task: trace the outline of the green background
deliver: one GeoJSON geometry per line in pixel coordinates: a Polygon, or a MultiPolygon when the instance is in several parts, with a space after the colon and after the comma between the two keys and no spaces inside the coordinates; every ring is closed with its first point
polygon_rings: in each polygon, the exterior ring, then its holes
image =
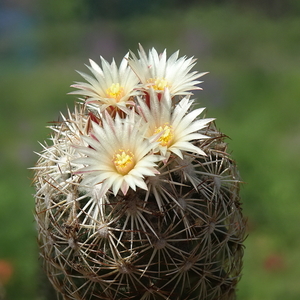
{"type": "Polygon", "coordinates": [[[169,55],[179,49],[181,55],[195,56],[198,60],[195,70],[210,72],[203,79],[203,91],[194,94],[200,106],[206,106],[206,117],[217,117],[217,127],[231,138],[227,140],[244,182],[241,192],[245,216],[249,218],[244,263],[243,276],[239,284],[238,300],[300,300],[300,241],[299,237],[300,217],[300,203],[299,199],[300,169],[300,5],[299,1],[242,1],[117,1],[75,0],[57,1],[3,1],[0,7],[0,92],[1,96],[0,113],[0,167],[0,260],[9,263],[13,269],[12,277],[3,285],[7,300],[20,300],[45,299],[44,295],[39,295],[40,276],[35,224],[33,216],[34,204],[31,180],[33,173],[27,168],[34,166],[37,156],[33,152],[42,150],[37,141],[43,142],[49,138],[48,122],[59,120],[59,111],[65,112],[68,105],[71,109],[77,97],[67,95],[73,82],[81,79],[75,70],[87,71],[85,66],[90,58],[100,63],[99,54],[111,62],[113,55],[118,63],[129,48],[136,52],[139,42],[147,49],[153,46],[160,52],[166,47],[169,55]]]}

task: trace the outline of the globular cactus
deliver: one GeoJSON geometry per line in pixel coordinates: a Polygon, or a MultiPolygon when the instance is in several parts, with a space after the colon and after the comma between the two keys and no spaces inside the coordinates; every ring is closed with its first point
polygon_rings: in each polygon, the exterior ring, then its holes
{"type": "Polygon", "coordinates": [[[125,56],[118,68],[114,61],[109,63],[101,57],[101,67],[91,60],[88,67],[94,76],[81,73],[87,82],[78,82],[71,86],[77,89],[71,93],[84,96],[66,116],[62,115],[62,121],[51,126],[52,134],[50,146],[45,142],[34,170],[36,213],[40,251],[46,273],[61,299],[134,299],[138,300],[181,299],[209,300],[218,299],[235,299],[235,290],[241,274],[245,234],[245,221],[242,215],[239,194],[240,181],[235,163],[227,152],[226,136],[217,130],[213,119],[200,118],[203,108],[196,108],[191,96],[199,83],[198,78],[205,74],[191,71],[195,63],[194,58],[178,57],[178,51],[168,58],[165,51],[160,55],[152,48],[147,55],[141,46],[136,57],[132,52],[125,56]]]}

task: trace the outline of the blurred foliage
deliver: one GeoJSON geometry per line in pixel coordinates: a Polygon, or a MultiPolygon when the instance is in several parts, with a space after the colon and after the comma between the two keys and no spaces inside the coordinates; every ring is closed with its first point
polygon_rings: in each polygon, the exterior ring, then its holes
{"type": "Polygon", "coordinates": [[[267,0],[263,1],[259,0],[142,0],[100,0],[66,0],[62,1],[58,0],[47,1],[43,0],[36,0],[42,18],[46,21],[62,21],[64,22],[72,20],[88,20],[100,18],[117,20],[121,18],[126,18],[138,15],[159,14],[163,10],[167,11],[171,9],[176,10],[190,8],[196,5],[200,6],[215,5],[231,5],[237,8],[245,11],[251,9],[262,12],[269,16],[278,17],[289,15],[295,15],[300,13],[300,0],[267,0]]]}
{"type": "Polygon", "coordinates": [[[147,1],[98,1],[88,0],[44,1],[36,0],[37,7],[27,11],[23,9],[23,18],[16,18],[15,25],[5,29],[1,18],[0,29],[0,51],[1,73],[0,88],[2,99],[0,113],[1,138],[0,161],[1,166],[0,179],[0,218],[2,225],[0,231],[0,260],[6,260],[12,264],[14,272],[10,281],[5,285],[7,300],[19,300],[45,299],[35,295],[39,276],[33,214],[34,206],[30,181],[32,174],[27,168],[33,166],[37,157],[33,152],[42,150],[37,142],[49,138],[49,132],[45,127],[47,121],[56,121],[59,117],[59,111],[65,111],[67,105],[71,108],[76,98],[67,95],[73,82],[81,78],[74,70],[87,71],[84,65],[90,57],[99,63],[99,54],[110,60],[114,55],[117,61],[129,48],[134,51],[140,41],[145,48],[155,46],[159,51],[167,47],[169,54],[179,49],[181,54],[198,58],[196,70],[211,72],[204,77],[203,90],[195,95],[201,106],[207,106],[207,117],[217,117],[217,124],[223,132],[230,136],[229,145],[239,166],[242,178],[246,182],[241,191],[245,213],[249,218],[249,237],[246,242],[244,275],[240,283],[239,299],[248,300],[299,300],[300,257],[298,231],[300,206],[298,196],[300,136],[299,105],[300,87],[300,31],[300,1],[293,0],[283,1],[209,1],[212,5],[204,5],[206,1],[147,1]]]}

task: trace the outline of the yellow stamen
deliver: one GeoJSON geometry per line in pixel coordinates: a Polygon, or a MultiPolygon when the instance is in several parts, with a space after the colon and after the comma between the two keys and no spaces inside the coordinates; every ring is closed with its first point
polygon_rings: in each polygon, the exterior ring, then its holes
{"type": "Polygon", "coordinates": [[[168,81],[163,78],[151,78],[147,80],[148,83],[152,83],[151,87],[155,90],[163,90],[167,87],[169,87],[169,85],[168,81]]]}
{"type": "Polygon", "coordinates": [[[121,175],[125,175],[129,173],[133,168],[135,164],[134,163],[134,155],[128,150],[119,149],[117,153],[114,155],[113,162],[116,168],[117,172],[121,174],[121,175]]]}
{"type": "Polygon", "coordinates": [[[124,95],[124,88],[118,83],[113,83],[106,91],[106,93],[109,98],[113,98],[117,100],[118,102],[124,95]]]}
{"type": "Polygon", "coordinates": [[[163,131],[165,132],[160,136],[160,137],[158,140],[162,146],[170,146],[171,143],[173,139],[174,135],[172,126],[171,126],[166,123],[166,124],[155,129],[154,135],[155,134],[159,133],[163,131]]]}

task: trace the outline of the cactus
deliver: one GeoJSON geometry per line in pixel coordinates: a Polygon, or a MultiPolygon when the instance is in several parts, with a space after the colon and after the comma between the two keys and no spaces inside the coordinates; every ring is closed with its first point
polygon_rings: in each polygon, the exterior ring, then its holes
{"type": "Polygon", "coordinates": [[[131,52],[124,57],[118,68],[114,60],[110,63],[101,57],[101,67],[91,60],[88,67],[94,76],[80,73],[87,82],[77,82],[71,86],[78,89],[70,93],[84,96],[62,117],[62,121],[51,126],[51,144],[44,143],[34,170],[35,199],[39,246],[46,274],[61,299],[134,299],[138,300],[163,299],[193,299],[198,300],[235,299],[235,290],[241,274],[245,234],[245,221],[242,214],[239,193],[240,181],[236,165],[227,152],[226,136],[217,130],[214,119],[199,117],[204,109],[195,107],[191,91],[198,89],[199,78],[206,73],[190,72],[196,61],[192,58],[178,57],[178,51],[168,58],[165,51],[159,55],[153,47],[147,55],[141,45],[136,56],[131,52]]]}

